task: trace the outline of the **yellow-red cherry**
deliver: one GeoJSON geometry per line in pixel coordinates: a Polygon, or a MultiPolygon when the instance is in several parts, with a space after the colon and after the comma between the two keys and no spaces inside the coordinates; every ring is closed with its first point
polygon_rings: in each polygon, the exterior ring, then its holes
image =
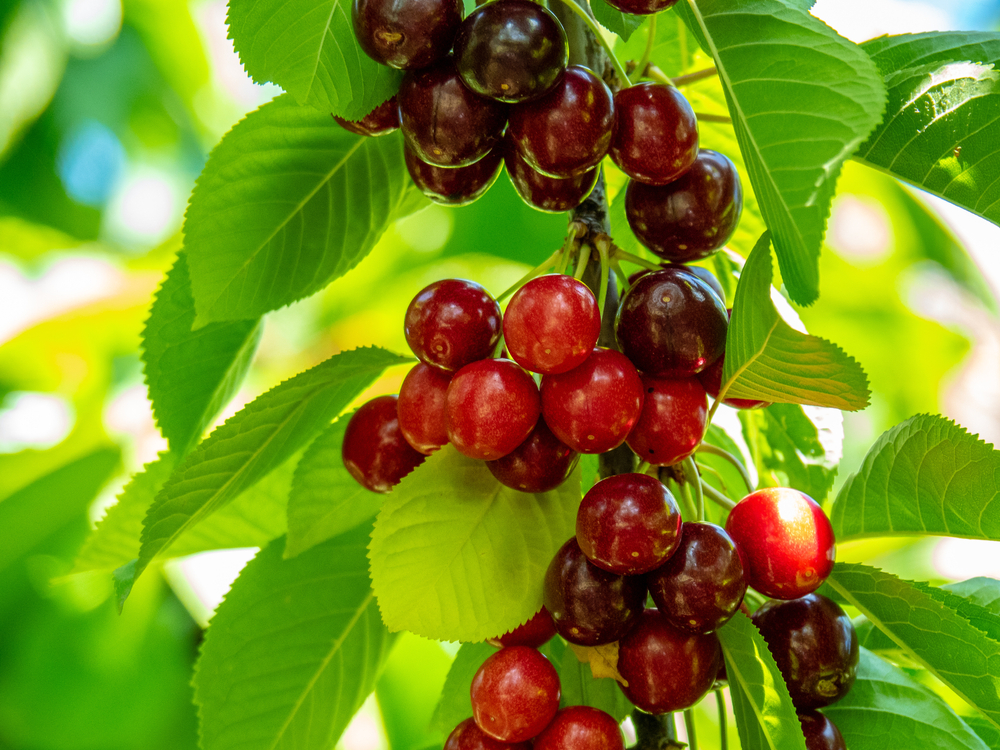
{"type": "Polygon", "coordinates": [[[510,743],[523,742],[537,736],[549,723],[557,712],[561,695],[561,688],[558,674],[547,658],[534,648],[523,646],[510,646],[502,649],[488,658],[480,667],[473,678],[470,691],[474,721],[482,731],[500,741],[510,743]]]}

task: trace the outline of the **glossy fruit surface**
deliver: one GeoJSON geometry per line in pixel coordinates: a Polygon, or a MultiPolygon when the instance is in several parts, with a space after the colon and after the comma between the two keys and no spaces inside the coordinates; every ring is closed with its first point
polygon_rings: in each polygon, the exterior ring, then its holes
{"type": "Polygon", "coordinates": [[[416,295],[409,305],[404,318],[404,331],[407,342],[413,352],[421,361],[444,370],[454,371],[472,362],[486,358],[492,354],[501,333],[501,314],[499,304],[483,287],[474,282],[461,279],[445,279],[428,285],[416,295]]]}
{"type": "Polygon", "coordinates": [[[673,555],[680,541],[681,515],[674,497],[659,480],[644,474],[628,473],[605,478],[595,484],[585,495],[578,510],[576,525],[576,537],[581,549],[591,562],[601,568],[620,575],[637,575],[653,570],[673,555]]]}
{"type": "Polygon", "coordinates": [[[399,128],[399,115],[396,97],[394,96],[378,106],[367,115],[359,120],[352,121],[333,115],[333,119],[342,127],[356,134],[368,136],[379,136],[393,132],[399,128]]]}
{"type": "Polygon", "coordinates": [[[448,441],[445,417],[445,395],[453,374],[430,366],[424,363],[419,363],[411,369],[401,384],[397,406],[400,428],[407,442],[422,454],[429,455],[448,441]]]}
{"type": "Polygon", "coordinates": [[[442,205],[461,206],[470,204],[486,193],[496,180],[502,170],[503,162],[501,147],[494,148],[481,159],[468,166],[448,168],[435,166],[422,161],[407,144],[404,148],[404,158],[409,173],[414,183],[422,193],[433,201],[442,205]]]}
{"type": "Polygon", "coordinates": [[[511,743],[526,741],[538,735],[550,722],[558,710],[561,693],[559,678],[555,669],[543,655],[535,649],[522,646],[513,646],[502,649],[488,658],[475,674],[471,686],[471,698],[474,720],[483,732],[501,741],[511,743]]]}
{"type": "Polygon", "coordinates": [[[342,445],[342,457],[345,466],[354,479],[371,491],[386,493],[406,475],[425,460],[425,456],[409,445],[399,427],[396,395],[387,395],[372,399],[360,407],[351,418],[346,428],[342,445]]]}
{"type": "Polygon", "coordinates": [[[610,0],[608,4],[617,9],[633,15],[647,15],[659,12],[668,9],[676,4],[679,0],[610,0]]]}
{"type": "Polygon", "coordinates": [[[783,601],[768,601],[753,614],[752,619],[764,638],[784,678],[793,702],[798,710],[821,708],[837,701],[847,693],[854,682],[859,658],[859,643],[851,620],[837,603],[821,595],[809,594],[798,599],[783,601]]]}
{"type": "Polygon", "coordinates": [[[568,45],[565,32],[559,20],[546,8],[529,0],[495,0],[473,10],[460,27],[455,39],[454,52],[458,68],[466,85],[478,94],[509,103],[522,102],[541,97],[556,84],[565,70],[568,60],[568,45]]]}
{"type": "Polygon", "coordinates": [[[616,336],[622,352],[644,373],[655,376],[680,378],[694,376],[724,354],[728,319],[726,308],[713,290],[698,276],[682,266],[673,266],[641,276],[625,295],[620,304],[615,323],[616,336]]]}
{"type": "Polygon", "coordinates": [[[643,404],[643,384],[632,363],[622,354],[613,350],[597,347],[584,363],[565,373],[543,376],[541,384],[542,409],[548,426],[561,441],[581,453],[602,453],[621,445],[638,420],[643,404]]]}
{"type": "Polygon", "coordinates": [[[487,466],[495,478],[507,487],[529,493],[542,493],[555,489],[565,481],[577,463],[578,454],[563,443],[555,436],[540,417],[528,437],[510,453],[496,460],[487,461],[487,466]]]}
{"type": "Polygon", "coordinates": [[[532,377],[510,359],[483,359],[467,365],[457,372],[449,385],[446,397],[446,421],[449,440],[458,451],[469,457],[489,461],[506,456],[523,443],[532,432],[540,413],[540,401],[537,387],[532,377]]]}
{"type": "Polygon", "coordinates": [[[459,0],[355,0],[352,4],[352,20],[356,38],[363,51],[378,62],[391,67],[405,69],[426,67],[448,54],[462,19],[463,5],[459,0]]]}
{"type": "Polygon", "coordinates": [[[646,593],[643,578],[635,576],[619,576],[598,568],[587,560],[574,536],[560,548],[547,569],[544,584],[544,605],[549,611],[558,632],[565,640],[579,645],[594,646],[617,641],[633,627],[643,609],[646,593]]]}
{"type": "Polygon", "coordinates": [[[682,525],[680,543],[675,553],[664,564],[647,574],[646,579],[649,592],[656,606],[675,627],[688,633],[706,633],[716,629],[730,619],[742,601],[747,587],[743,577],[743,566],[734,542],[721,527],[708,523],[686,522],[682,525]]]}
{"type": "Polygon", "coordinates": [[[486,156],[501,140],[507,117],[506,105],[481,96],[468,89],[461,81],[452,59],[448,57],[432,66],[406,72],[397,95],[400,114],[400,125],[406,142],[418,157],[429,164],[442,167],[456,167],[467,166],[486,156]]]}
{"type": "Polygon", "coordinates": [[[594,295],[586,285],[570,276],[559,274],[549,274],[530,280],[514,294],[504,313],[503,327],[505,344],[511,357],[528,370],[544,374],[563,373],[583,363],[590,355],[597,343],[601,327],[600,313],[594,295]]]}
{"type": "Polygon", "coordinates": [[[568,67],[561,81],[543,98],[511,108],[509,135],[522,158],[534,169],[549,177],[564,178],[584,173],[595,167],[608,152],[614,120],[614,103],[612,93],[602,79],[585,67],[574,65],[568,67]]]}
{"type": "Polygon", "coordinates": [[[502,647],[517,646],[524,646],[536,648],[549,641],[556,633],[555,626],[547,609],[543,606],[533,617],[513,630],[506,633],[496,639],[502,647]]]}
{"type": "Polygon", "coordinates": [[[625,208],[628,223],[641,243],[657,256],[676,262],[688,262],[708,257],[724,246],[736,229],[742,212],[743,199],[740,178],[733,163],[724,155],[706,149],[701,151],[694,163],[684,175],[667,185],[648,185],[632,180],[626,189],[625,208]]]}
{"type": "Polygon", "coordinates": [[[593,707],[577,705],[560,710],[550,724],[534,741],[534,750],[624,750],[624,736],[618,724],[612,716],[601,710],[593,707]]]}
{"type": "Polygon", "coordinates": [[[693,165],[698,154],[698,129],[695,114],[684,96],[674,87],[659,83],[643,82],[619,91],[614,98],[616,116],[609,153],[613,161],[629,176],[636,180],[652,185],[665,185],[677,179],[693,165]]]}
{"type": "Polygon", "coordinates": [[[631,702],[647,713],[661,714],[690,708],[710,689],[715,680],[722,658],[721,646],[715,633],[692,635],[675,629],[657,609],[645,609],[635,628],[620,640],[618,670],[629,686],[618,685],[631,702]]]}
{"type": "Polygon", "coordinates": [[[801,724],[807,750],[846,750],[846,744],[838,728],[829,718],[817,711],[801,711],[798,715],[801,724]]]}
{"type": "Polygon", "coordinates": [[[528,164],[513,146],[508,143],[504,151],[504,160],[510,180],[516,191],[525,203],[539,211],[554,213],[571,210],[582,203],[593,190],[597,180],[599,170],[594,168],[578,176],[567,178],[554,178],[543,175],[528,164]]]}
{"type": "Polygon", "coordinates": [[[472,717],[461,722],[451,733],[444,744],[444,750],[532,750],[531,742],[515,743],[504,743],[488,735],[477,726],[472,717]]]}
{"type": "Polygon", "coordinates": [[[704,437],[707,427],[708,405],[707,394],[696,378],[658,378],[642,374],[641,379],[644,390],[644,401],[639,419],[625,441],[639,457],[652,465],[667,466],[675,464],[692,455],[704,437]]]}
{"type": "MultiPolygon", "coordinates": [[[[725,303],[725,293],[718,278],[710,271],[706,268],[694,265],[687,265],[665,262],[660,264],[661,269],[681,267],[694,274],[700,278],[714,291],[721,302],[725,303]]],[[[634,284],[638,279],[652,272],[652,270],[646,269],[641,269],[629,276],[628,281],[630,286],[634,284]]]]}
{"type": "Polygon", "coordinates": [[[782,599],[796,599],[817,589],[831,572],[835,561],[835,538],[830,521],[818,504],[807,495],[791,488],[767,488],[755,492],[743,498],[732,510],[726,522],[726,530],[738,546],[745,568],[744,574],[748,585],[767,596],[782,599]]]}

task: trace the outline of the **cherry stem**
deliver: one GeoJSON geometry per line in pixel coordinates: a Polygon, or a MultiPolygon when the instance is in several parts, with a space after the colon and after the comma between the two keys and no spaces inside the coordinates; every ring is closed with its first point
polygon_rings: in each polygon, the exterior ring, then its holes
{"type": "Polygon", "coordinates": [[[497,299],[498,303],[502,301],[512,294],[525,284],[540,275],[545,271],[554,266],[563,251],[562,247],[540,264],[530,271],[513,285],[503,292],[497,299]]]}
{"type": "Polygon", "coordinates": [[[661,270],[660,266],[653,262],[623,250],[620,247],[614,246],[612,257],[619,261],[626,261],[652,271],[656,271],[661,270]]]}
{"type": "Polygon", "coordinates": [[[707,483],[702,485],[702,490],[705,496],[726,509],[731,510],[736,507],[737,503],[720,492],[707,483]]]}
{"type": "Polygon", "coordinates": [[[755,491],[756,487],[745,465],[737,457],[725,450],[713,445],[704,442],[698,447],[697,452],[717,456],[724,459],[735,467],[740,474],[750,493],[755,491]]]}
{"type": "Polygon", "coordinates": [[[699,122],[708,122],[732,125],[732,119],[728,116],[703,113],[694,113],[699,122]]]}
{"type": "Polygon", "coordinates": [[[628,88],[631,84],[627,73],[622,64],[615,55],[610,45],[602,34],[600,29],[596,22],[587,10],[580,5],[574,0],[563,0],[564,4],[568,7],[582,19],[595,38],[604,49],[615,70],[617,76],[620,80],[622,88],[628,88]]]}
{"type": "Polygon", "coordinates": [[[638,466],[636,468],[636,473],[643,474],[647,474],[650,468],[650,464],[644,460],[639,462],[638,466]]]}
{"type": "Polygon", "coordinates": [[[692,709],[686,709],[684,712],[684,719],[688,737],[688,747],[692,750],[698,750],[697,737],[693,711],[692,709]]]}
{"type": "Polygon", "coordinates": [[[705,505],[701,478],[694,460],[691,456],[683,460],[681,465],[685,478],[685,482],[690,486],[693,493],[696,509],[696,520],[700,522],[705,520],[705,505]]]}
{"type": "Polygon", "coordinates": [[[696,503],[692,498],[691,482],[686,481],[686,476],[684,481],[680,484],[679,491],[683,506],[682,516],[684,520],[693,521],[698,520],[698,511],[696,503]]]}
{"type": "Polygon", "coordinates": [[[714,77],[718,75],[718,69],[715,66],[676,77],[671,79],[671,83],[678,87],[684,86],[714,77]]]}
{"type": "Polygon", "coordinates": [[[676,731],[673,714],[668,714],[656,716],[634,709],[631,713],[631,718],[636,733],[637,743],[631,750],[664,750],[681,747],[677,742],[676,731]]]}
{"type": "Polygon", "coordinates": [[[633,83],[642,78],[648,65],[655,39],[657,22],[657,17],[654,13],[650,18],[647,28],[648,35],[645,47],[642,55],[637,63],[632,78],[633,83]]]}
{"type": "Polygon", "coordinates": [[[611,239],[606,235],[596,237],[595,243],[600,259],[600,278],[599,293],[597,298],[600,318],[603,320],[606,300],[610,277],[610,255],[611,239]]]}
{"type": "Polygon", "coordinates": [[[628,290],[630,286],[628,282],[628,278],[621,267],[620,263],[617,258],[616,259],[613,254],[610,258],[611,267],[612,267],[619,279],[620,285],[620,291],[623,296],[628,290]]]}
{"type": "Polygon", "coordinates": [[[591,246],[586,243],[581,243],[574,277],[578,281],[582,281],[584,275],[590,258],[591,246]]]}
{"type": "Polygon", "coordinates": [[[718,710],[720,733],[720,750],[728,750],[727,712],[723,693],[721,688],[714,690],[716,697],[716,701],[718,710]]]}
{"type": "Polygon", "coordinates": [[[713,467],[703,463],[699,463],[695,462],[700,474],[709,474],[716,478],[716,479],[722,486],[723,491],[727,492],[728,488],[723,477],[720,472],[713,467]]]}

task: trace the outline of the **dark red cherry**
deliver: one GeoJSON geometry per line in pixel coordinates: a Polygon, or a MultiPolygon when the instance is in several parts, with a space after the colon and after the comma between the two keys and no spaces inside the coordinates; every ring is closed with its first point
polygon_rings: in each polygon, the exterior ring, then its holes
{"type": "Polygon", "coordinates": [[[483,663],[473,678],[470,691],[474,720],[483,732],[503,742],[513,743],[526,741],[538,735],[550,722],[558,710],[561,692],[558,674],[547,658],[535,649],[523,646],[512,646],[496,652],[483,663]]]}
{"type": "Polygon", "coordinates": [[[448,442],[445,418],[445,395],[453,374],[430,366],[424,363],[420,363],[413,367],[404,379],[400,389],[397,406],[400,428],[407,442],[419,452],[428,455],[448,442]]]}
{"type": "Polygon", "coordinates": [[[708,404],[707,395],[696,378],[658,378],[643,374],[644,401],[639,420],[628,435],[626,442],[639,457],[653,465],[668,466],[680,462],[694,453],[704,437],[707,427],[708,404]]]}
{"type": "Polygon", "coordinates": [[[630,177],[648,184],[665,185],[675,180],[691,168],[698,154],[698,133],[696,117],[685,97],[675,87],[646,81],[618,91],[614,98],[616,116],[609,153],[613,161],[630,177]]]}
{"type": "Polygon", "coordinates": [[[831,523],[819,505],[808,495],[790,488],[766,488],[747,495],[732,510],[726,522],[726,530],[738,546],[744,565],[744,575],[748,585],[767,596],[779,599],[796,599],[817,589],[832,571],[835,560],[835,539],[831,523]]]}
{"type": "Polygon", "coordinates": [[[578,461],[578,454],[555,437],[542,418],[539,418],[528,438],[510,453],[498,459],[487,462],[487,466],[496,479],[506,486],[526,493],[542,493],[555,489],[565,481],[578,461]]]}
{"type": "Polygon", "coordinates": [[[565,373],[543,376],[541,383],[542,409],[547,425],[560,440],[576,451],[590,454],[603,453],[621,445],[638,420],[643,404],[643,384],[632,363],[622,354],[613,350],[597,347],[581,365],[565,373]]]}
{"type": "Polygon", "coordinates": [[[404,145],[404,156],[407,169],[416,186],[432,201],[444,205],[461,206],[470,204],[487,192],[499,175],[503,165],[502,148],[499,146],[490,151],[486,156],[472,164],[464,167],[437,167],[421,160],[408,145],[404,145]]]}
{"type": "Polygon", "coordinates": [[[470,717],[459,724],[450,734],[444,746],[444,750],[532,750],[531,742],[513,743],[504,743],[484,733],[476,724],[474,719],[470,717]]]}
{"type": "Polygon", "coordinates": [[[585,495],[578,510],[576,525],[576,537],[581,549],[591,562],[601,568],[620,575],[637,575],[653,570],[673,555],[680,541],[681,517],[677,504],[670,492],[660,481],[647,475],[635,473],[627,473],[606,478],[596,483],[585,495]]]}
{"type": "Polygon", "coordinates": [[[570,276],[559,274],[549,274],[531,279],[514,294],[504,313],[503,327],[505,343],[512,358],[528,370],[544,374],[550,374],[566,372],[580,365],[590,356],[600,335],[601,323],[598,305],[593,293],[586,285],[570,276]]]}
{"type": "Polygon", "coordinates": [[[467,364],[491,356],[501,333],[501,314],[499,304],[483,287],[474,282],[461,279],[445,279],[431,284],[419,292],[410,303],[404,318],[404,331],[408,345],[421,361],[444,370],[455,371],[467,364]]]}
{"type": "Polygon", "coordinates": [[[628,223],[641,243],[659,257],[676,262],[688,262],[708,257],[725,245],[736,229],[742,210],[742,188],[738,173],[732,162],[722,154],[707,149],[700,151],[693,165],[684,175],[667,185],[657,186],[631,181],[626,189],[625,208],[628,223]]]}
{"type": "Polygon", "coordinates": [[[462,23],[455,38],[454,53],[459,71],[465,84],[478,94],[509,103],[522,102],[541,97],[554,86],[565,71],[568,60],[568,46],[566,34],[559,20],[545,7],[529,0],[496,0],[476,8],[462,23]]]}
{"type": "Polygon", "coordinates": [[[502,647],[517,646],[524,646],[536,648],[548,642],[556,633],[555,626],[547,609],[543,606],[534,616],[521,625],[496,639],[502,647]]]}
{"type": "Polygon", "coordinates": [[[798,716],[805,739],[806,750],[846,750],[846,743],[838,728],[829,718],[817,711],[800,711],[798,716]]]}
{"type": "Polygon", "coordinates": [[[621,350],[640,371],[654,376],[680,378],[693,376],[724,354],[728,319],[725,306],[710,287],[698,276],[684,266],[673,266],[641,276],[627,292],[620,304],[615,323],[616,336],[621,350]]]}
{"type": "Polygon", "coordinates": [[[333,119],[344,128],[353,133],[368,136],[381,136],[397,130],[400,126],[398,107],[395,95],[372,110],[369,114],[357,121],[352,121],[333,115],[333,119]]]}
{"type": "Polygon", "coordinates": [[[355,35],[363,51],[376,61],[394,68],[409,69],[426,67],[448,54],[462,19],[463,7],[461,0],[355,0],[352,4],[352,19],[355,35]]]}
{"type": "Polygon", "coordinates": [[[531,167],[508,141],[504,153],[504,160],[511,183],[523,201],[536,210],[552,213],[556,213],[570,210],[581,204],[590,194],[596,184],[599,171],[596,167],[580,175],[564,179],[545,176],[531,167]]]}
{"type": "Polygon", "coordinates": [[[840,700],[853,685],[859,660],[859,643],[851,620],[837,603],[821,595],[813,593],[800,598],[786,601],[771,600],[753,613],[752,620],[764,638],[787,685],[793,703],[798,710],[821,708],[840,700]]]}
{"type": "Polygon", "coordinates": [[[582,174],[597,166],[608,152],[614,120],[614,103],[612,93],[604,81],[587,68],[572,64],[554,89],[540,99],[513,107],[510,112],[509,135],[522,158],[535,170],[550,177],[565,178],[582,174]]]}
{"type": "Polygon", "coordinates": [[[743,567],[735,543],[721,527],[708,523],[685,522],[682,526],[680,543],[675,553],[661,566],[646,575],[646,580],[650,594],[657,607],[676,628],[690,633],[705,633],[715,630],[731,618],[742,602],[747,586],[743,577],[743,567]]]}
{"type": "Polygon", "coordinates": [[[544,582],[544,605],[549,611],[558,632],[565,640],[579,645],[593,646],[611,643],[618,640],[631,630],[642,610],[647,595],[642,577],[616,575],[595,566],[586,558],[574,536],[561,547],[548,567],[544,582]]]}
{"type": "Polygon", "coordinates": [[[510,359],[485,359],[467,365],[457,372],[449,385],[446,398],[446,420],[449,440],[458,451],[469,457],[489,461],[503,457],[515,450],[531,433],[540,415],[540,401],[538,389],[532,377],[510,359]]]}
{"type": "Polygon", "coordinates": [[[618,671],[628,684],[627,688],[619,682],[619,687],[635,706],[648,713],[661,714],[686,709],[698,702],[713,685],[722,659],[721,646],[715,633],[691,635],[678,630],[656,609],[645,609],[633,630],[620,640],[619,649],[618,671]]]}
{"type": "Polygon", "coordinates": [[[633,15],[647,15],[659,12],[670,8],[676,4],[679,0],[608,0],[608,4],[617,9],[633,15]]]}
{"type": "Polygon", "coordinates": [[[590,706],[576,705],[561,709],[552,721],[534,741],[534,750],[624,750],[625,746],[623,733],[614,717],[599,709],[590,706]]]}
{"type": "Polygon", "coordinates": [[[425,459],[424,455],[415,450],[405,439],[399,427],[396,395],[386,395],[370,400],[358,409],[348,422],[342,445],[342,458],[345,466],[354,479],[371,491],[386,493],[425,459]]]}
{"type": "Polygon", "coordinates": [[[461,81],[452,58],[448,57],[430,67],[407,72],[402,81],[397,97],[399,104],[401,129],[406,142],[420,159],[432,165],[443,167],[460,167],[472,164],[485,156],[500,142],[507,119],[507,106],[481,96],[468,89],[461,81]]]}
{"type": "MultiPolygon", "coordinates": [[[[682,267],[693,273],[703,280],[717,295],[720,301],[725,302],[725,294],[720,282],[711,271],[701,266],[670,263],[660,263],[660,269],[675,267],[682,267]]],[[[634,285],[638,279],[652,272],[650,269],[641,269],[633,273],[628,278],[629,286],[634,285]]],[[[726,309],[729,314],[731,310],[726,309]]]]}

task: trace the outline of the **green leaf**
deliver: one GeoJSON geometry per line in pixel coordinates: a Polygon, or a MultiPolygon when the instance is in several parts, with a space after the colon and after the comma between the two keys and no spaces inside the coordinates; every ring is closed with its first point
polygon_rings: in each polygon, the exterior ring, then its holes
{"type": "Polygon", "coordinates": [[[247,72],[259,83],[274,82],[294,97],[299,104],[308,104],[320,110],[352,120],[360,119],[397,92],[403,72],[380,64],[363,52],[356,39],[351,19],[351,1],[345,0],[230,0],[228,14],[229,34],[247,72]]]}
{"type": "Polygon", "coordinates": [[[625,13],[611,6],[604,0],[591,0],[590,6],[597,21],[605,28],[613,32],[623,40],[627,40],[643,22],[646,18],[625,13]]]}
{"type": "Polygon", "coordinates": [[[864,164],[881,170],[968,209],[1000,225],[1000,93],[1000,71],[995,70],[1000,58],[1000,33],[938,32],[922,34],[881,37],[862,45],[885,78],[889,100],[884,121],[858,151],[855,157],[864,164]]]}
{"type": "Polygon", "coordinates": [[[861,49],[809,14],[810,3],[799,0],[687,0],[687,5],[677,7],[718,68],[739,144],[766,223],[773,233],[782,275],[792,299],[801,304],[811,304],[819,294],[818,257],[841,167],[878,123],[886,101],[885,85],[874,64],[861,49]]]}
{"type": "Polygon", "coordinates": [[[805,741],[788,690],[764,639],[748,617],[739,612],[725,625],[716,631],[722,645],[734,708],[743,750],[805,750],[805,741]]]}
{"type": "Polygon", "coordinates": [[[916,662],[926,667],[946,685],[1000,728],[1000,617],[970,601],[925,583],[908,582],[878,569],[858,564],[837,563],[827,582],[838,594],[855,607],[916,662]]]}
{"type": "Polygon", "coordinates": [[[1000,580],[987,577],[977,577],[963,581],[945,585],[940,588],[970,600],[995,614],[1000,615],[1000,580]]]}
{"type": "Polygon", "coordinates": [[[249,368],[263,329],[261,321],[241,321],[211,324],[194,331],[195,310],[185,256],[180,254],[156,295],[143,334],[143,360],[145,364],[145,376],[154,415],[162,433],[176,453],[183,455],[197,442],[238,388],[249,368]]]}
{"type": "Polygon", "coordinates": [[[368,580],[365,552],[368,529],[361,527],[290,560],[282,560],[283,539],[271,544],[246,566],[210,623],[194,677],[195,701],[200,708],[202,749],[207,750],[232,750],[250,747],[290,750],[322,750],[333,747],[351,718],[372,691],[392,640],[380,620],[368,580]]]}
{"type": "Polygon", "coordinates": [[[870,449],[859,471],[848,478],[838,495],[831,518],[838,541],[864,537],[923,534],[936,534],[968,538],[1000,540],[1000,452],[942,416],[918,415],[898,425],[882,435],[870,449]]]}
{"type": "Polygon", "coordinates": [[[981,716],[976,715],[963,717],[966,723],[983,741],[990,750],[1000,750],[1000,730],[993,724],[981,716]]]}
{"type": "Polygon", "coordinates": [[[772,271],[769,234],[765,233],[751,253],[744,267],[736,293],[727,338],[722,389],[724,397],[757,399],[778,403],[794,403],[833,407],[851,411],[866,408],[869,395],[867,376],[856,361],[831,342],[792,329],[781,317],[770,298],[772,271]]]}
{"type": "Polygon", "coordinates": [[[471,683],[476,672],[486,659],[497,651],[496,647],[484,642],[479,643],[463,643],[457,653],[446,678],[439,702],[434,712],[430,727],[447,737],[458,724],[472,716],[470,697],[471,683]]]}
{"type": "MultiPolygon", "coordinates": [[[[138,576],[155,556],[164,551],[184,532],[229,503],[304,446],[390,365],[402,363],[409,360],[379,348],[366,348],[341,353],[279,385],[256,399],[218,428],[179,465],[157,495],[144,520],[139,559],[132,580],[138,576]]],[[[122,582],[124,587],[130,579],[126,576],[122,582]]]]}
{"type": "Polygon", "coordinates": [[[371,574],[382,617],[391,631],[404,630],[439,640],[479,641],[507,632],[535,614],[542,605],[542,583],[546,569],[560,546],[574,534],[580,487],[579,467],[557,490],[542,494],[522,493],[499,484],[482,461],[471,460],[447,445],[429,457],[388,495],[377,518],[370,548],[371,574]]]}
{"type": "Polygon", "coordinates": [[[261,107],[235,126],[214,149],[192,193],[185,220],[185,244],[199,326],[215,321],[254,318],[314,293],[355,266],[370,251],[410,192],[399,134],[373,138],[353,134],[337,126],[328,115],[297,105],[287,94],[261,107]]]}
{"type": "Polygon", "coordinates": [[[373,517],[381,506],[384,495],[367,490],[352,477],[343,464],[341,449],[344,433],[352,414],[344,416],[325,429],[310,446],[297,467],[288,502],[288,534],[284,556],[292,557],[373,517]]]}
{"type": "Polygon", "coordinates": [[[634,707],[624,694],[613,678],[594,678],[589,664],[580,663],[572,648],[566,647],[555,665],[559,674],[562,691],[561,706],[585,705],[597,708],[615,717],[616,721],[620,722],[629,715],[634,707]]]}
{"type": "MultiPolygon", "coordinates": [[[[440,750],[447,735],[430,726],[453,659],[438,642],[403,633],[396,639],[375,688],[375,694],[389,747],[393,750],[415,750],[433,745],[432,750],[440,750]]],[[[466,704],[470,703],[466,694],[466,704]]]]}
{"type": "Polygon", "coordinates": [[[837,726],[851,750],[883,750],[889,747],[918,747],[922,750],[990,750],[964,721],[936,694],[911,678],[903,671],[876,656],[866,649],[862,649],[856,679],[846,697],[822,710],[837,726]]]}

